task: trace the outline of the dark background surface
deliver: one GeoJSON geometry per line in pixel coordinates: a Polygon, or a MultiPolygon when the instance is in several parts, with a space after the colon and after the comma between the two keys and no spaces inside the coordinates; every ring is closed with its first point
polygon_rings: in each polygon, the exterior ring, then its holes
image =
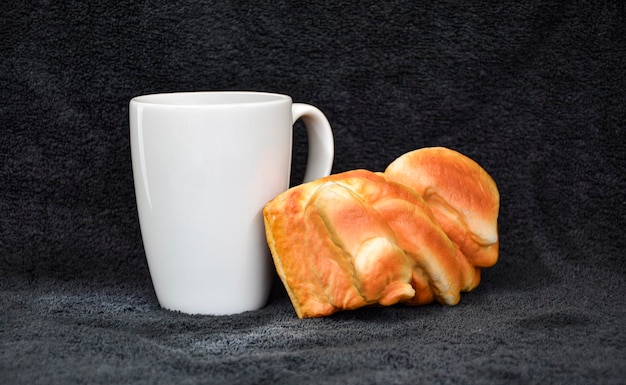
{"type": "MultiPolygon", "coordinates": [[[[4,2],[0,7],[0,380],[5,384],[137,383],[189,384],[212,383],[385,383],[624,383],[626,376],[626,263],[624,259],[626,218],[626,13],[623,1],[476,2],[278,1],[266,6],[244,1],[117,1],[88,2],[66,1],[4,2]],[[334,129],[336,152],[333,173],[361,167],[379,172],[401,154],[420,147],[447,146],[474,158],[493,176],[501,192],[499,263],[484,273],[481,285],[455,306],[368,308],[314,320],[298,320],[279,282],[264,310],[225,317],[189,316],[160,309],[153,291],[143,251],[135,205],[129,147],[128,100],[143,93],[196,90],[254,90],[287,93],[297,102],[311,103],[325,112],[334,129]]],[[[301,131],[296,134],[292,183],[302,178],[306,144],[301,131]]]]}

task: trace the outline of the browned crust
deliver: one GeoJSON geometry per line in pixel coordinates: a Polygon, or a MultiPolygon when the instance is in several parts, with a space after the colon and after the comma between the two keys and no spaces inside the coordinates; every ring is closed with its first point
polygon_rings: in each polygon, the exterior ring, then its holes
{"type": "Polygon", "coordinates": [[[356,170],[334,175],[295,187],[281,194],[267,204],[263,211],[268,242],[277,271],[300,318],[325,316],[340,310],[346,310],[374,304],[389,305],[402,302],[413,306],[438,301],[449,306],[458,303],[461,291],[472,290],[480,282],[480,268],[492,265],[497,259],[497,216],[499,196],[491,177],[472,160],[448,149],[433,148],[408,153],[394,161],[384,173],[356,170]]]}
{"type": "MultiPolygon", "coordinates": [[[[457,248],[457,253],[467,259],[469,265],[480,268],[492,266],[497,262],[499,242],[497,224],[500,197],[496,184],[489,174],[475,161],[456,151],[441,147],[433,147],[420,149],[404,154],[391,163],[385,171],[385,175],[389,180],[404,184],[421,195],[430,207],[438,222],[457,248]]],[[[479,280],[474,277],[472,286],[477,285],[479,280]]],[[[469,277],[468,282],[473,280],[469,277]]]]}

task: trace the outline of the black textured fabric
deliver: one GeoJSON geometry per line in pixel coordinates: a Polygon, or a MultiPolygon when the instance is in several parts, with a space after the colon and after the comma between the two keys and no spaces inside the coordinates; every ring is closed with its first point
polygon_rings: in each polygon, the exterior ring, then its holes
{"type": "MultiPolygon", "coordinates": [[[[368,1],[278,1],[262,5],[251,1],[39,1],[2,2],[0,29],[0,380],[4,384],[167,384],[256,383],[281,384],[508,383],[619,384],[626,378],[626,263],[624,259],[626,218],[626,13],[623,1],[468,2],[368,1]],[[336,153],[333,173],[361,167],[378,172],[401,154],[423,146],[447,146],[474,158],[492,175],[501,190],[500,262],[484,272],[481,285],[454,307],[443,306],[368,308],[313,320],[298,320],[279,281],[263,310],[225,317],[191,316],[160,309],[153,291],[143,251],[135,205],[129,147],[128,102],[133,96],[153,92],[232,89],[280,92],[324,110],[335,131],[336,153]]],[[[292,182],[302,179],[306,142],[297,124],[292,182]]]]}

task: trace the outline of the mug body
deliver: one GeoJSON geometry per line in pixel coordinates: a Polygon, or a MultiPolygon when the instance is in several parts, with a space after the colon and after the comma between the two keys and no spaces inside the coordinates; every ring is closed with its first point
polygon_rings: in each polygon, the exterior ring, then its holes
{"type": "Polygon", "coordinates": [[[136,196],[143,243],[155,291],[161,307],[193,314],[232,314],[262,308],[266,303],[272,283],[273,269],[265,237],[262,209],[267,202],[289,187],[292,139],[292,100],[286,95],[250,92],[191,92],[139,96],[130,101],[131,153],[136,196]]]}

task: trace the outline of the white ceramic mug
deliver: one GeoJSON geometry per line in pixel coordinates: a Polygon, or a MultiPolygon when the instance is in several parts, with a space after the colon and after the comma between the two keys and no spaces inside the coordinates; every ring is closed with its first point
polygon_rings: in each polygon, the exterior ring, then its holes
{"type": "Polygon", "coordinates": [[[159,303],[164,308],[192,314],[233,314],[261,308],[267,303],[274,270],[265,237],[262,210],[267,202],[289,187],[291,165],[293,123],[301,118],[308,132],[309,151],[305,182],[326,176],[331,172],[334,148],[332,132],[328,121],[321,111],[311,105],[295,103],[286,95],[255,92],[221,92],[217,91],[143,95],[130,100],[130,136],[134,182],[142,238],[152,280],[159,303]]]}

